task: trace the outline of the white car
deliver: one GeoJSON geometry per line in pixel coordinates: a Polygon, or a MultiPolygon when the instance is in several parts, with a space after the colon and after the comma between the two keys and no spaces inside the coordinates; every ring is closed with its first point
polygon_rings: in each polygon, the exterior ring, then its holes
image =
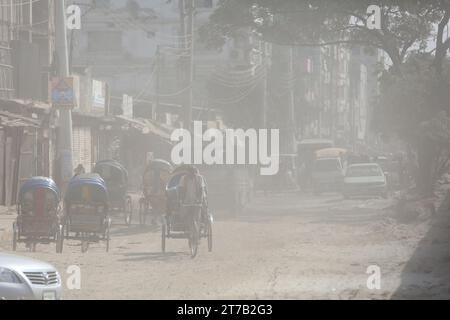
{"type": "Polygon", "coordinates": [[[62,297],[62,285],[60,275],[56,269],[50,264],[29,258],[8,254],[0,253],[0,300],[60,300],[62,297]]]}
{"type": "Polygon", "coordinates": [[[361,164],[355,164],[348,167],[346,173],[343,186],[343,194],[345,198],[354,197],[371,197],[373,196],[386,198],[388,194],[387,181],[383,171],[377,163],[363,163],[361,164]]]}

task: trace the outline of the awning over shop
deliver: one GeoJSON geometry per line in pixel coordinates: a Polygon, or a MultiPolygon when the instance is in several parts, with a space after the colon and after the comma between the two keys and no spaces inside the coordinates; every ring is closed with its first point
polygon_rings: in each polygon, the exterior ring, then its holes
{"type": "Polygon", "coordinates": [[[31,100],[15,99],[0,99],[0,105],[5,108],[1,108],[9,111],[13,111],[11,109],[12,107],[15,111],[17,108],[32,109],[38,111],[44,112],[48,112],[51,110],[51,106],[48,104],[43,102],[31,100]]]}
{"type": "Polygon", "coordinates": [[[0,128],[3,127],[33,127],[37,128],[40,127],[41,123],[39,120],[28,117],[23,116],[8,112],[9,111],[0,111],[0,128]]]}

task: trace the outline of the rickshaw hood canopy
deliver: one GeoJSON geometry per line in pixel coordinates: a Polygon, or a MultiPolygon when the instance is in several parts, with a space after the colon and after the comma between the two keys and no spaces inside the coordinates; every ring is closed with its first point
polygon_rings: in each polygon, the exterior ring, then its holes
{"type": "Polygon", "coordinates": [[[347,149],[341,148],[325,148],[316,151],[315,154],[317,158],[322,158],[339,157],[344,155],[347,153],[347,149]]]}
{"type": "Polygon", "coordinates": [[[51,191],[56,197],[59,202],[60,198],[60,192],[55,182],[51,179],[47,177],[43,177],[39,176],[27,180],[22,186],[20,189],[19,194],[19,202],[21,202],[25,193],[26,193],[37,188],[42,188],[51,191]]]}

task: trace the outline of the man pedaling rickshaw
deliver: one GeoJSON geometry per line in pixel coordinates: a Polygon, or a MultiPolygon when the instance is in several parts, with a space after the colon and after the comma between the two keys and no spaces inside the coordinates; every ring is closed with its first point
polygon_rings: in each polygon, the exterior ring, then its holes
{"type": "MultiPolygon", "coordinates": [[[[172,170],[171,164],[166,161],[157,159],[155,160],[151,160],[145,169],[143,176],[143,199],[141,200],[145,204],[146,208],[151,207],[153,212],[152,217],[152,224],[154,224],[157,217],[162,215],[166,210],[166,186],[172,170]]],[[[143,210],[147,212],[147,209],[143,210]]]]}
{"type": "Polygon", "coordinates": [[[207,189],[205,180],[197,168],[191,165],[181,165],[172,171],[166,190],[167,200],[166,213],[163,217],[163,222],[161,230],[162,238],[162,252],[166,251],[166,238],[188,239],[192,259],[196,256],[199,243],[201,238],[207,238],[208,244],[208,250],[212,252],[212,225],[213,219],[208,209],[207,196],[207,189]]]}
{"type": "Polygon", "coordinates": [[[183,211],[186,214],[195,214],[194,218],[198,221],[205,221],[207,218],[206,195],[207,193],[205,181],[202,175],[201,176],[197,168],[192,166],[188,168],[187,174],[182,176],[179,183],[180,199],[182,206],[186,206],[183,208],[192,211],[190,212],[183,211]],[[188,207],[190,206],[194,206],[196,205],[200,205],[202,210],[195,210],[195,207],[188,207]]]}

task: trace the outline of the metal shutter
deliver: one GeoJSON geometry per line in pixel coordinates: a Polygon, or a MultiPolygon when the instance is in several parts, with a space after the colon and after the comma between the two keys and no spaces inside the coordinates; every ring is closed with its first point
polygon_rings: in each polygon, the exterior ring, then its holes
{"type": "Polygon", "coordinates": [[[91,172],[92,168],[91,142],[91,132],[90,127],[74,127],[73,132],[73,164],[75,167],[82,164],[87,172],[91,172]]]}

